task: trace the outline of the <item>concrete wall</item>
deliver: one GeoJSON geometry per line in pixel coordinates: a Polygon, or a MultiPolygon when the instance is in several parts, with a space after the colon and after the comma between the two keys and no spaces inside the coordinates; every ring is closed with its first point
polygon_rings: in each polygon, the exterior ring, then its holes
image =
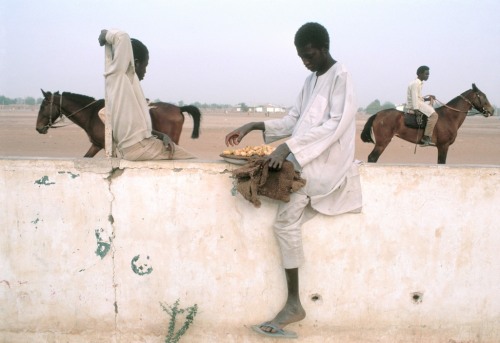
{"type": "MultiPolygon", "coordinates": [[[[164,342],[169,319],[159,303],[172,304],[179,298],[181,309],[196,304],[200,308],[193,324],[180,342],[262,342],[263,338],[250,330],[250,326],[271,318],[284,304],[285,282],[278,249],[272,233],[272,224],[277,203],[266,199],[258,210],[239,195],[232,195],[231,165],[221,162],[130,162],[112,159],[40,160],[2,159],[0,165],[0,342],[164,342]]],[[[301,297],[308,316],[304,321],[289,326],[305,342],[500,342],[500,191],[500,167],[476,167],[362,165],[361,170],[364,208],[362,213],[330,217],[319,215],[305,225],[303,232],[307,263],[300,271],[301,297]]]]}

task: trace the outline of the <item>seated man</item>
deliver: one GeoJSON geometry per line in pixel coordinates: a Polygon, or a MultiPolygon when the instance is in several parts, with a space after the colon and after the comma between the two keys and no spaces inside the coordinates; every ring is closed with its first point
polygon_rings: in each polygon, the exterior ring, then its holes
{"type": "Polygon", "coordinates": [[[438,119],[438,116],[434,109],[431,105],[425,103],[424,101],[428,101],[435,98],[432,95],[425,98],[422,97],[421,92],[423,86],[423,82],[429,79],[429,67],[425,66],[420,66],[417,70],[417,78],[409,84],[407,91],[407,108],[415,111],[419,111],[428,117],[427,124],[425,128],[423,136],[420,143],[423,146],[431,146],[435,145],[432,141],[432,137],[433,131],[438,119]]]}
{"type": "Polygon", "coordinates": [[[305,67],[312,72],[307,78],[294,106],[283,118],[249,123],[227,134],[225,140],[226,145],[231,146],[238,145],[249,132],[256,130],[263,131],[265,142],[268,143],[286,138],[288,139],[279,145],[269,157],[269,167],[273,169],[281,169],[285,159],[291,161],[296,169],[306,181],[305,186],[290,194],[290,202],[280,202],[273,227],[280,248],[287,286],[287,299],[284,306],[273,319],[251,327],[256,331],[267,336],[282,338],[293,338],[297,336],[295,332],[283,330],[285,326],[305,319],[306,313],[301,303],[299,293],[299,269],[305,261],[301,228],[303,224],[317,213],[328,215],[336,215],[349,212],[360,212],[362,204],[361,186],[355,158],[356,110],[355,92],[350,74],[344,64],[333,59],[330,53],[330,44],[329,35],[325,27],[317,23],[307,23],[300,27],[295,36],[294,43],[298,55],[305,67]]]}
{"type": "Polygon", "coordinates": [[[152,132],[152,126],[147,102],[139,82],[144,76],[149,59],[147,48],[142,44],[136,44],[139,50],[134,56],[131,40],[126,32],[116,30],[102,30],[98,39],[101,46],[105,45],[106,52],[105,71],[106,105],[108,110],[112,115],[113,140],[120,156],[127,160],[137,160],[186,159],[196,157],[178,146],[166,135],[157,131],[152,132]]]}

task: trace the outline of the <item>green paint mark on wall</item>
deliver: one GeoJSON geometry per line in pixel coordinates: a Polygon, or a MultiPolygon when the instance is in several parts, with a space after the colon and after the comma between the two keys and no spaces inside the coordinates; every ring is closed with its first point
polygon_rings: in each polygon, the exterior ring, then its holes
{"type": "Polygon", "coordinates": [[[95,230],[95,234],[97,242],[97,247],[95,253],[98,256],[102,259],[106,256],[110,249],[111,245],[111,238],[108,238],[108,242],[106,242],[102,239],[101,234],[103,231],[102,227],[101,229],[97,229],[95,230]]]}
{"type": "MultiPolygon", "coordinates": [[[[147,263],[138,263],[139,259],[140,259],[140,255],[136,255],[132,260],[131,263],[131,267],[134,273],[141,276],[148,274],[150,274],[153,270],[153,268],[148,266],[147,261],[145,262],[147,263]]],[[[149,260],[149,256],[147,256],[145,260],[149,260]]]]}
{"type": "Polygon", "coordinates": [[[40,185],[48,185],[55,184],[55,182],[49,182],[49,180],[48,176],[44,176],[40,179],[35,181],[34,183],[40,185]]]}
{"type": "Polygon", "coordinates": [[[61,174],[65,174],[65,173],[70,175],[70,177],[74,179],[75,178],[80,176],[80,174],[75,174],[71,172],[67,171],[61,171],[57,173],[61,174]]]}

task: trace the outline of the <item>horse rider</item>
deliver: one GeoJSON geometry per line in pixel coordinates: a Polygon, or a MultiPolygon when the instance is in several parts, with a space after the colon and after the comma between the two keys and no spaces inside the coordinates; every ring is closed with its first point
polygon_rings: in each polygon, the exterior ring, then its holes
{"type": "Polygon", "coordinates": [[[416,112],[414,113],[420,112],[428,117],[427,123],[424,132],[424,134],[420,142],[420,146],[436,146],[432,141],[432,135],[438,119],[438,116],[433,107],[424,101],[432,101],[436,98],[432,95],[422,97],[421,93],[423,85],[423,81],[427,81],[429,77],[429,67],[424,65],[419,67],[416,72],[417,78],[410,83],[407,90],[407,108],[416,112]]]}
{"type": "Polygon", "coordinates": [[[131,39],[127,33],[119,30],[108,30],[102,29],[98,38],[99,44],[105,47],[105,73],[106,105],[112,115],[112,123],[113,139],[116,144],[116,148],[123,159],[136,161],[143,160],[185,159],[197,158],[173,142],[168,135],[152,130],[152,124],[147,102],[140,84],[139,80],[143,78],[149,61],[149,53],[144,44],[133,43],[138,48],[138,52],[133,51],[131,39]]]}

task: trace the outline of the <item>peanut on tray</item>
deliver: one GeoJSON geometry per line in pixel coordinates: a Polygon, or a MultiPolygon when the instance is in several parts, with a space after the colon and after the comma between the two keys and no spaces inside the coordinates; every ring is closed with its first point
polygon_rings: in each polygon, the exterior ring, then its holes
{"type": "Polygon", "coordinates": [[[225,150],[223,151],[223,155],[232,156],[249,157],[254,156],[263,156],[270,155],[275,149],[274,147],[267,145],[262,145],[258,146],[246,146],[245,148],[237,149],[231,149],[225,150]]]}

